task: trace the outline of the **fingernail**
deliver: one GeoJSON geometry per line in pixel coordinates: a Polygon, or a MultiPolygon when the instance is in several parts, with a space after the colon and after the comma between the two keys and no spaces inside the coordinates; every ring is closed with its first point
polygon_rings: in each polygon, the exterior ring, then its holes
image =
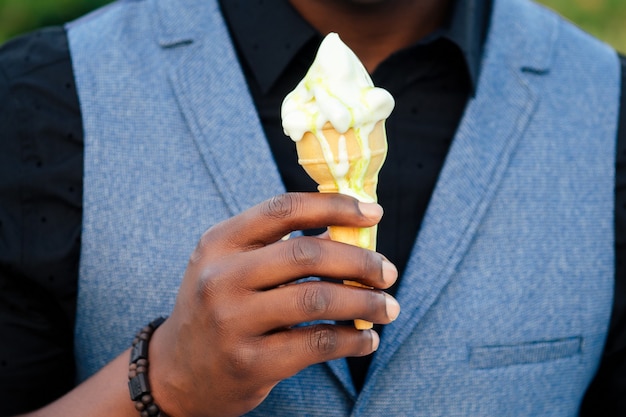
{"type": "Polygon", "coordinates": [[[377,351],[380,343],[380,338],[377,332],[373,330],[369,330],[371,334],[372,346],[372,352],[373,352],[377,351]]]}
{"type": "Polygon", "coordinates": [[[398,302],[393,297],[388,294],[385,293],[386,311],[387,317],[392,321],[396,320],[400,312],[400,306],[398,302]]]}
{"type": "Polygon", "coordinates": [[[379,204],[375,203],[369,203],[359,202],[359,209],[363,215],[369,218],[373,219],[378,220],[382,217],[383,213],[383,209],[379,204]]]}
{"type": "Polygon", "coordinates": [[[382,269],[383,279],[387,284],[391,286],[396,280],[398,276],[398,272],[396,267],[390,262],[386,259],[383,259],[382,265],[382,269]]]}

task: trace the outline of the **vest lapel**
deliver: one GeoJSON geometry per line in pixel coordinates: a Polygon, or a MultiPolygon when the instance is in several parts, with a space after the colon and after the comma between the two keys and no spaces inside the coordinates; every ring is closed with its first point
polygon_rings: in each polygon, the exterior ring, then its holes
{"type": "Polygon", "coordinates": [[[476,231],[504,172],[510,155],[533,111],[536,99],[521,81],[517,74],[509,73],[505,80],[486,82],[482,87],[483,93],[470,103],[448,156],[426,214],[415,246],[398,292],[398,299],[402,307],[402,312],[397,321],[386,327],[384,333],[385,341],[374,362],[372,372],[378,369],[393,353],[398,346],[407,336],[434,302],[451,277],[456,266],[462,258],[476,231]],[[507,95],[492,101],[501,89],[509,91],[507,95]]]}
{"type": "MultiPolygon", "coordinates": [[[[432,197],[398,292],[398,299],[403,309],[398,319],[383,331],[383,342],[372,363],[366,385],[358,402],[357,409],[363,406],[375,386],[377,376],[434,303],[453,275],[473,239],[500,182],[512,153],[537,106],[538,97],[530,86],[523,72],[531,72],[538,75],[547,72],[551,53],[551,46],[540,50],[532,50],[532,44],[544,45],[550,42],[536,42],[532,39],[517,38],[507,26],[519,21],[532,21],[518,18],[528,7],[520,7],[515,1],[497,0],[494,6],[494,22],[486,46],[486,53],[476,95],[469,103],[448,155],[432,197]],[[517,56],[509,56],[512,49],[517,56]]],[[[534,21],[543,28],[534,31],[539,34],[551,33],[556,36],[555,27],[549,22],[534,21]]]]}
{"type": "Polygon", "coordinates": [[[169,69],[172,88],[204,161],[232,214],[239,212],[274,195],[284,192],[284,188],[259,121],[256,111],[224,22],[216,2],[209,0],[165,0],[155,2],[157,38],[167,55],[167,61],[173,63],[169,69]],[[206,28],[212,28],[208,34],[206,28]]]}

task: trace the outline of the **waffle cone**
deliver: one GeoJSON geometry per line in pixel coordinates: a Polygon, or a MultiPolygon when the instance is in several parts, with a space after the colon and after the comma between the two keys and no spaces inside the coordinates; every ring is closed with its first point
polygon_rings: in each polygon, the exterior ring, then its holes
{"type": "MultiPolygon", "coordinates": [[[[350,195],[364,202],[377,202],[376,188],[378,181],[378,175],[387,154],[387,143],[384,125],[384,121],[379,121],[367,138],[370,155],[367,163],[367,156],[362,148],[358,133],[352,128],[342,134],[338,132],[328,123],[323,127],[320,136],[308,131],[296,145],[300,164],[311,178],[318,183],[318,190],[323,193],[341,193],[350,195]],[[342,184],[338,183],[328,162],[329,154],[332,158],[334,164],[340,164],[342,149],[347,152],[347,160],[349,168],[342,184]]],[[[331,226],[328,228],[331,240],[353,245],[372,250],[376,250],[376,242],[377,226],[366,228],[331,226]]],[[[355,326],[359,329],[368,329],[373,327],[372,323],[361,320],[355,320],[355,326]]],[[[348,285],[363,287],[360,283],[349,281],[343,281],[348,285]]]]}

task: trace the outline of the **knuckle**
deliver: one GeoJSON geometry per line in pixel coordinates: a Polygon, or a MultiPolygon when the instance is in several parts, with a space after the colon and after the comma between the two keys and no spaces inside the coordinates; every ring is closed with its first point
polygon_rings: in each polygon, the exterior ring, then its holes
{"type": "Polygon", "coordinates": [[[219,279],[221,274],[218,268],[212,265],[213,266],[208,266],[201,270],[199,278],[197,282],[197,291],[200,297],[205,300],[210,300],[218,297],[219,293],[221,290],[222,284],[219,279]]]}
{"type": "Polygon", "coordinates": [[[332,297],[331,292],[327,286],[315,284],[302,284],[303,290],[302,297],[299,297],[300,303],[300,308],[304,313],[308,317],[314,316],[317,317],[328,311],[332,303],[332,297]]]}
{"type": "Polygon", "coordinates": [[[319,241],[313,238],[299,238],[288,241],[290,249],[287,254],[289,262],[295,265],[308,266],[319,264],[322,257],[322,248],[319,241]]]}
{"type": "Polygon", "coordinates": [[[189,263],[193,265],[200,263],[205,254],[210,252],[209,248],[214,244],[216,231],[219,227],[219,225],[214,225],[209,228],[202,234],[190,256],[189,263]]]}
{"type": "Polygon", "coordinates": [[[338,334],[334,328],[330,327],[313,326],[311,329],[308,340],[308,348],[311,352],[328,356],[333,354],[337,351],[338,345],[338,334]]]}
{"type": "Polygon", "coordinates": [[[382,317],[386,323],[387,321],[387,317],[385,300],[385,296],[383,292],[377,291],[371,291],[366,291],[367,295],[366,308],[367,308],[366,315],[372,317],[382,317]]]}
{"type": "Polygon", "coordinates": [[[209,317],[211,329],[218,335],[224,338],[232,334],[236,334],[237,324],[239,320],[239,310],[230,306],[225,303],[221,303],[217,305],[214,305],[210,308],[209,317]]]}
{"type": "Polygon", "coordinates": [[[198,264],[201,260],[206,249],[210,242],[211,238],[209,233],[210,229],[203,233],[199,240],[196,246],[192,252],[190,256],[189,263],[193,265],[198,264]]]}
{"type": "Polygon", "coordinates": [[[262,211],[264,215],[272,219],[284,219],[290,217],[299,211],[301,205],[300,198],[296,194],[290,193],[286,193],[274,197],[267,201],[267,204],[264,205],[262,211]]]}
{"type": "Polygon", "coordinates": [[[197,282],[196,296],[210,324],[212,330],[221,335],[225,335],[232,331],[236,324],[241,313],[233,301],[233,295],[234,287],[221,277],[220,269],[216,267],[210,267],[204,269],[200,278],[197,282]]]}
{"type": "Polygon", "coordinates": [[[261,362],[262,364],[259,350],[252,346],[243,343],[226,353],[226,362],[230,375],[237,379],[246,381],[254,378],[257,374],[256,370],[261,362]]]}
{"type": "Polygon", "coordinates": [[[384,282],[382,274],[382,261],[380,255],[375,252],[371,251],[367,251],[365,256],[362,258],[361,267],[361,278],[366,278],[374,276],[374,280],[377,282],[384,282]]]}
{"type": "Polygon", "coordinates": [[[239,404],[242,405],[245,410],[251,410],[257,407],[268,395],[271,388],[264,385],[259,384],[255,384],[250,387],[243,389],[242,393],[243,399],[238,399],[239,404]]]}

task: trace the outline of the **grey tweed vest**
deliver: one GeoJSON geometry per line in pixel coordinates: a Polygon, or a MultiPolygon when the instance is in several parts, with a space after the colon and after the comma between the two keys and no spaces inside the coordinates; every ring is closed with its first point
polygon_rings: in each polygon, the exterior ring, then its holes
{"type": "MultiPolygon", "coordinates": [[[[611,308],[614,276],[613,232],[614,162],[619,86],[619,64],[614,52],[544,9],[526,0],[496,0],[476,96],[470,101],[438,181],[398,293],[403,310],[398,320],[386,328],[361,393],[357,396],[344,359],[314,366],[279,384],[250,416],[573,416],[598,365],[606,335],[611,308]]],[[[205,228],[284,190],[258,119],[216,0],[123,0],[67,26],[85,130],[84,218],[76,330],[76,358],[81,379],[92,374],[127,347],[135,331],[145,323],[171,310],[189,255],[205,228]]]]}

